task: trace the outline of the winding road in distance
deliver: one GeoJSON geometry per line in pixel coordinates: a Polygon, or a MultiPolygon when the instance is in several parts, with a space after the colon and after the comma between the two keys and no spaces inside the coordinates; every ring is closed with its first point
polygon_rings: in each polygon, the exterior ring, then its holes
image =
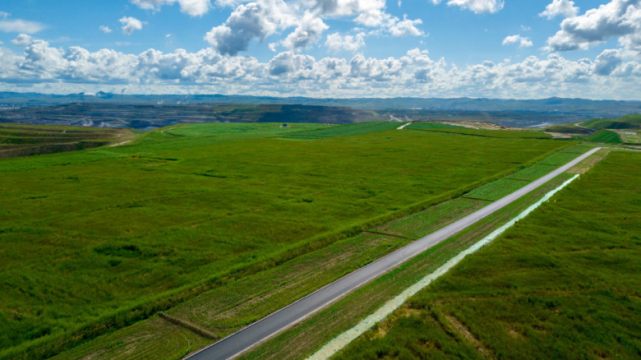
{"type": "Polygon", "coordinates": [[[192,360],[225,360],[237,356],[258,344],[276,335],[340,299],[346,295],[405,262],[510,204],[561,174],[602,148],[595,148],[563,166],[503,198],[453,223],[410,244],[360,269],[353,272],[282,309],[205,348],[185,359],[192,360]]]}

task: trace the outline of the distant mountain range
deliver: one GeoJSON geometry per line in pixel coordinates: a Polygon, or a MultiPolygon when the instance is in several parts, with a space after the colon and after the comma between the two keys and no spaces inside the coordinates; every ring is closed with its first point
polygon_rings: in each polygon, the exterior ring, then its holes
{"type": "Polygon", "coordinates": [[[19,106],[27,104],[38,105],[60,104],[74,102],[142,104],[170,104],[174,105],[189,104],[266,104],[328,106],[349,107],[357,109],[378,111],[383,110],[484,111],[499,111],[574,114],[582,118],[603,117],[616,117],[631,113],[641,113],[641,101],[590,100],[582,99],[553,98],[533,100],[519,100],[456,98],[447,99],[431,98],[355,98],[347,99],[292,97],[268,97],[233,95],[125,95],[100,92],[92,95],[82,94],[55,95],[32,93],[0,92],[0,106],[11,104],[19,106]]]}

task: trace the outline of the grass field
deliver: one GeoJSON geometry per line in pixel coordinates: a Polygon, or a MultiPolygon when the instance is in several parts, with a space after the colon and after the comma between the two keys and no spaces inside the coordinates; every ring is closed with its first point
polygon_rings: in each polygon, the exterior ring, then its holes
{"type": "Polygon", "coordinates": [[[404,307],[339,353],[334,359],[404,359],[447,358],[481,359],[486,358],[521,359],[635,359],[641,357],[641,300],[641,205],[638,185],[641,180],[641,154],[612,151],[607,158],[488,246],[471,256],[409,301],[404,307]]]}
{"type": "Polygon", "coordinates": [[[328,139],[330,138],[351,136],[383,131],[388,130],[393,130],[402,125],[401,123],[391,122],[364,122],[360,123],[328,127],[321,129],[302,132],[298,132],[289,134],[284,137],[289,139],[310,140],[328,139]]]}
{"type": "Polygon", "coordinates": [[[104,129],[70,126],[35,125],[0,123],[0,159],[7,158],[48,154],[73,151],[92,148],[133,139],[135,135],[126,129],[104,129]]]}
{"type": "Polygon", "coordinates": [[[416,130],[435,129],[463,129],[464,127],[457,126],[436,122],[415,122],[413,123],[406,128],[409,129],[416,130]]]}
{"type": "Polygon", "coordinates": [[[467,135],[483,137],[506,138],[542,139],[552,139],[552,136],[543,132],[531,131],[519,131],[497,130],[481,130],[465,128],[456,129],[446,128],[438,128],[434,129],[430,128],[424,129],[414,128],[411,126],[407,129],[414,129],[418,130],[440,132],[463,135],[467,135]]]}
{"type": "Polygon", "coordinates": [[[622,139],[617,133],[613,131],[603,130],[599,130],[599,131],[586,138],[586,140],[591,142],[598,143],[619,144],[623,143],[622,139]]]}
{"type": "Polygon", "coordinates": [[[618,131],[618,133],[625,144],[632,144],[636,145],[641,144],[641,135],[639,131],[629,130],[621,130],[623,131],[618,131]]]}
{"type": "Polygon", "coordinates": [[[257,134],[225,128],[228,124],[206,124],[200,133],[178,128],[151,131],[129,146],[0,161],[1,203],[8,205],[0,210],[1,272],[0,325],[3,329],[0,345],[5,355],[20,354],[24,357],[38,358],[95,335],[128,325],[213,287],[225,291],[223,278],[240,278],[268,269],[335,241],[354,230],[394,215],[420,202],[429,203],[510,170],[565,145],[557,141],[512,138],[501,140],[418,131],[383,131],[348,137],[329,137],[323,141],[289,141],[268,138],[283,129],[259,128],[257,134]],[[44,345],[44,352],[24,352],[28,345],[44,345]]]}
{"type": "MultiPolygon", "coordinates": [[[[403,217],[371,230],[395,232],[395,236],[387,236],[379,233],[367,232],[334,244],[258,274],[235,281],[224,288],[214,289],[180,305],[168,312],[173,317],[213,331],[219,339],[279,309],[282,304],[288,304],[302,296],[408,243],[468,214],[484,203],[460,198],[433,206],[426,210],[403,217]]],[[[362,290],[356,295],[317,315],[324,320],[318,323],[315,315],[311,327],[306,323],[296,328],[294,336],[281,335],[272,343],[265,344],[267,352],[260,348],[254,353],[248,354],[247,358],[292,359],[303,358],[325,341],[333,336],[332,331],[338,331],[400,291],[431,269],[445,261],[466,246],[480,234],[489,231],[510,216],[514,211],[518,211],[554,186],[554,182],[501,213],[486,220],[478,226],[422,255],[410,265],[396,270],[362,290]],[[325,327],[318,329],[329,320],[331,332],[325,327]]],[[[72,350],[56,356],[54,360],[88,359],[148,359],[153,358],[178,359],[190,352],[205,346],[215,340],[204,338],[195,333],[176,326],[158,317],[153,318],[86,343],[72,350]]]]}
{"type": "Polygon", "coordinates": [[[489,183],[478,188],[465,195],[465,197],[489,201],[495,201],[525,186],[529,182],[510,178],[505,178],[489,183]]]}

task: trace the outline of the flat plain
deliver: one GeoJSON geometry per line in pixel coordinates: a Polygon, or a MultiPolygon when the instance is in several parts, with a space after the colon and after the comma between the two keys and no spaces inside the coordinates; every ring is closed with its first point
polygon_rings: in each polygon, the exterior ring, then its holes
{"type": "Polygon", "coordinates": [[[199,124],[196,131],[185,125],[152,131],[126,146],[28,158],[3,160],[0,165],[3,208],[0,212],[1,267],[0,324],[4,329],[0,343],[4,357],[47,357],[86,338],[73,336],[80,331],[90,337],[133,323],[214,287],[224,292],[224,277],[240,278],[277,266],[384,220],[390,220],[414,205],[442,200],[550,154],[568,144],[552,140],[466,136],[420,131],[382,131],[310,141],[279,140],[290,132],[323,128],[321,124],[282,128],[277,124],[258,124],[256,130],[229,124],[199,124]],[[45,351],[25,351],[40,346],[45,351]]]}
{"type": "Polygon", "coordinates": [[[641,311],[641,208],[638,185],[641,180],[641,154],[613,151],[592,169],[489,245],[468,258],[414,297],[403,307],[337,355],[334,359],[393,359],[456,358],[475,359],[494,358],[525,359],[558,358],[583,359],[634,359],[641,356],[641,326],[637,316],[641,311]]]}

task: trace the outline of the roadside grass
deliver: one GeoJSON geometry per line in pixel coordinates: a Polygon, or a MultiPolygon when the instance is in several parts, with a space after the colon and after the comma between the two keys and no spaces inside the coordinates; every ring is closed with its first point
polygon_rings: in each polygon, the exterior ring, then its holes
{"type": "Polygon", "coordinates": [[[537,164],[521,170],[509,176],[508,175],[508,179],[523,180],[529,181],[533,181],[546,175],[559,167],[555,165],[537,164]]]}
{"type": "Polygon", "coordinates": [[[447,124],[436,122],[414,122],[405,129],[408,129],[418,130],[431,129],[463,129],[464,127],[447,124]]]}
{"type": "Polygon", "coordinates": [[[475,211],[488,204],[488,202],[462,198],[458,198],[453,200],[439,204],[428,209],[387,223],[374,229],[373,231],[392,234],[417,239],[427,234],[431,233],[448,224],[456,219],[461,218],[475,211]]]}
{"type": "Polygon", "coordinates": [[[122,147],[38,157],[0,161],[1,203],[8,205],[0,210],[1,267],[0,317],[2,358],[43,358],[104,333],[130,325],[215,287],[224,290],[224,283],[264,271],[383,222],[448,199],[560,148],[564,143],[544,140],[465,138],[436,133],[391,131],[308,142],[255,139],[220,142],[212,135],[210,145],[172,144],[161,130],[143,135],[140,140],[122,147]],[[165,149],[186,145],[181,149],[158,151],[153,138],[164,139],[165,149]]]}
{"type": "Polygon", "coordinates": [[[495,201],[523,187],[528,184],[528,181],[518,180],[511,178],[504,178],[487,184],[473,190],[465,195],[467,198],[491,201],[495,201]]]}
{"type": "Polygon", "coordinates": [[[619,144],[624,143],[619,135],[619,134],[613,131],[605,130],[600,130],[586,138],[586,140],[591,142],[598,143],[619,144]]]}
{"type": "Polygon", "coordinates": [[[388,320],[355,341],[334,359],[413,359],[454,357],[471,358],[538,359],[544,358],[601,359],[637,359],[641,354],[641,220],[641,205],[638,185],[641,181],[641,154],[612,151],[607,158],[489,245],[465,260],[411,299],[403,310],[399,310],[388,320]]]}
{"type": "MultiPolygon", "coordinates": [[[[289,330],[258,346],[249,352],[240,356],[238,360],[282,360],[303,359],[311,355],[335,337],[348,330],[387,302],[418,281],[441,266],[453,257],[499,227],[569,178],[565,173],[545,185],[455,236],[434,247],[356,291],[289,330]]],[[[416,345],[430,347],[432,343],[423,343],[417,340],[416,345]]],[[[378,328],[377,332],[383,337],[387,330],[378,328]]],[[[408,311],[402,317],[410,317],[413,311],[408,311]]],[[[463,351],[462,354],[474,354],[474,351],[463,351]]],[[[453,341],[452,346],[457,345],[458,341],[453,341]]],[[[460,347],[455,350],[461,354],[460,347]]],[[[357,358],[357,354],[350,353],[357,358]]]]}
{"type": "Polygon", "coordinates": [[[298,132],[289,134],[283,137],[288,139],[311,140],[315,140],[328,139],[338,137],[345,137],[389,130],[393,130],[402,125],[402,123],[394,122],[379,122],[373,121],[371,122],[365,122],[328,127],[316,130],[312,130],[304,132],[298,132]]]}
{"type": "Polygon", "coordinates": [[[481,137],[504,138],[512,138],[535,139],[554,139],[551,135],[543,132],[535,131],[525,131],[497,130],[481,130],[465,128],[459,129],[416,129],[414,130],[441,132],[454,134],[476,136],[481,137]]]}

